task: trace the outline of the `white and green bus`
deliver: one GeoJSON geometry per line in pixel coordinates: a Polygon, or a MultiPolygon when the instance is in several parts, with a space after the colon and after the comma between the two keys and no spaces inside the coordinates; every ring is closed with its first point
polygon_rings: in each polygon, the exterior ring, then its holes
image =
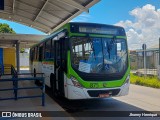
{"type": "Polygon", "coordinates": [[[117,26],[100,24],[90,23],[78,23],[72,22],[68,23],[51,35],[37,44],[33,46],[30,50],[30,68],[31,72],[37,73],[42,72],[45,76],[46,85],[50,87],[52,91],[53,95],[60,95],[65,97],[69,99],[79,99],[102,98],[116,96],[120,96],[127,95],[129,90],[130,80],[129,76],[130,70],[127,42],[126,34],[124,28],[117,26]]]}

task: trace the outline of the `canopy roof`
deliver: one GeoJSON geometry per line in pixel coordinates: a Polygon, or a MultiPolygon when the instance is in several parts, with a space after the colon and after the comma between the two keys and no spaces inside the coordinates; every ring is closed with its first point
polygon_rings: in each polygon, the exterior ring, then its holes
{"type": "Polygon", "coordinates": [[[51,33],[62,26],[81,13],[85,11],[88,12],[88,9],[95,4],[101,0],[4,0],[4,10],[0,10],[0,18],[16,22],[35,28],[43,32],[47,33],[51,33]]]}
{"type": "Polygon", "coordinates": [[[20,47],[23,48],[28,48],[32,46],[32,45],[37,43],[46,37],[48,36],[44,35],[40,35],[26,34],[10,34],[4,33],[6,34],[1,33],[0,36],[0,48],[11,47],[15,47],[15,45],[17,42],[20,43],[20,47]]]}

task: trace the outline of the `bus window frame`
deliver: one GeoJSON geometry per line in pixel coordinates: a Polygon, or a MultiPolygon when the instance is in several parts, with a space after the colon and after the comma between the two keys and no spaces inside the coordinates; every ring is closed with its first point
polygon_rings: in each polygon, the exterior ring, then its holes
{"type": "Polygon", "coordinates": [[[54,47],[55,55],[55,64],[56,66],[54,67],[58,68],[59,65],[67,74],[67,62],[68,58],[67,60],[68,56],[67,58],[67,53],[69,49],[67,48],[69,48],[68,45],[69,42],[68,41],[69,39],[65,37],[60,38],[59,40],[55,41],[54,47]]]}
{"type": "Polygon", "coordinates": [[[46,60],[51,58],[51,53],[52,43],[51,39],[49,39],[45,41],[45,52],[44,50],[45,54],[45,58],[46,60]],[[48,52],[49,56],[46,56],[46,52],[48,52]],[[49,43],[49,44],[48,45],[48,43],[49,43]]]}
{"type": "Polygon", "coordinates": [[[33,57],[31,57],[31,61],[40,61],[42,62],[44,60],[53,59],[53,61],[55,57],[54,56],[55,52],[54,47],[55,41],[59,40],[64,37],[69,37],[67,33],[68,30],[66,29],[62,29],[62,30],[57,32],[52,36],[46,39],[42,42],[41,42],[37,45],[31,48],[32,52],[32,53],[29,54],[33,57]],[[50,43],[50,48],[49,50],[50,54],[49,58],[46,58],[45,52],[47,48],[46,45],[46,44],[49,40],[51,44],[50,43]],[[39,54],[40,51],[39,51],[42,46],[42,54],[41,59],[38,57],[40,57],[39,54]],[[51,57],[51,53],[53,50],[53,54],[51,57]],[[64,36],[63,34],[64,32],[64,36]]]}
{"type": "Polygon", "coordinates": [[[53,42],[52,38],[50,38],[51,43],[50,54],[50,59],[54,59],[54,40],[53,42]]]}
{"type": "MultiPolygon", "coordinates": [[[[119,79],[123,79],[122,78],[126,72],[128,68],[128,67],[127,67],[122,71],[118,73],[107,74],[107,77],[106,74],[101,74],[87,73],[82,72],[76,69],[72,63],[73,52],[72,47],[72,40],[71,42],[72,37],[87,37],[87,34],[86,36],[82,36],[74,35],[69,37],[69,40],[70,54],[71,52],[70,56],[71,64],[72,69],[80,75],[80,77],[81,77],[87,81],[92,81],[94,78],[94,81],[99,81],[97,80],[101,79],[101,81],[106,81],[107,78],[109,82],[110,81],[117,80],[119,79]],[[102,76],[99,76],[100,75],[102,76]]],[[[126,40],[125,38],[126,42],[126,45],[127,49],[126,48],[127,54],[129,54],[128,53],[127,38],[126,40]]],[[[129,65],[128,55],[127,56],[127,66],[130,66],[129,65]]]]}
{"type": "Polygon", "coordinates": [[[31,48],[30,52],[31,50],[30,54],[30,58],[32,59],[30,59],[32,63],[34,60],[34,52],[35,54],[34,48],[31,48]]]}
{"type": "Polygon", "coordinates": [[[42,62],[43,58],[44,54],[43,56],[43,50],[44,52],[43,47],[43,42],[42,45],[39,45],[39,53],[38,57],[39,55],[38,61],[42,62]],[[41,52],[40,50],[41,48],[41,52]]]}

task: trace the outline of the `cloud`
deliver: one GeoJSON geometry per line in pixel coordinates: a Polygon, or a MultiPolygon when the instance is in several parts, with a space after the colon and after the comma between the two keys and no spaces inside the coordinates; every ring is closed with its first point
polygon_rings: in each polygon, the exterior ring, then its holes
{"type": "Polygon", "coordinates": [[[138,7],[129,12],[130,15],[134,17],[134,20],[130,21],[132,20],[121,21],[117,23],[116,24],[116,25],[123,26],[125,29],[128,37],[128,41],[129,49],[141,49],[142,44],[145,43],[147,44],[147,48],[154,46],[156,44],[158,44],[158,40],[160,36],[160,9],[156,9],[155,6],[151,5],[152,4],[148,4],[142,7],[143,8],[138,7]]]}
{"type": "Polygon", "coordinates": [[[77,17],[70,21],[73,22],[88,22],[91,17],[91,15],[87,13],[85,13],[85,12],[81,14],[77,17]]]}

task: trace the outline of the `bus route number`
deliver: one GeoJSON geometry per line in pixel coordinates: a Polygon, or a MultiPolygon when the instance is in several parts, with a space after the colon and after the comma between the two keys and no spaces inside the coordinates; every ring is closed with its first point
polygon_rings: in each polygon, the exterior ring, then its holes
{"type": "Polygon", "coordinates": [[[90,88],[98,88],[98,83],[90,83],[90,88]]]}

